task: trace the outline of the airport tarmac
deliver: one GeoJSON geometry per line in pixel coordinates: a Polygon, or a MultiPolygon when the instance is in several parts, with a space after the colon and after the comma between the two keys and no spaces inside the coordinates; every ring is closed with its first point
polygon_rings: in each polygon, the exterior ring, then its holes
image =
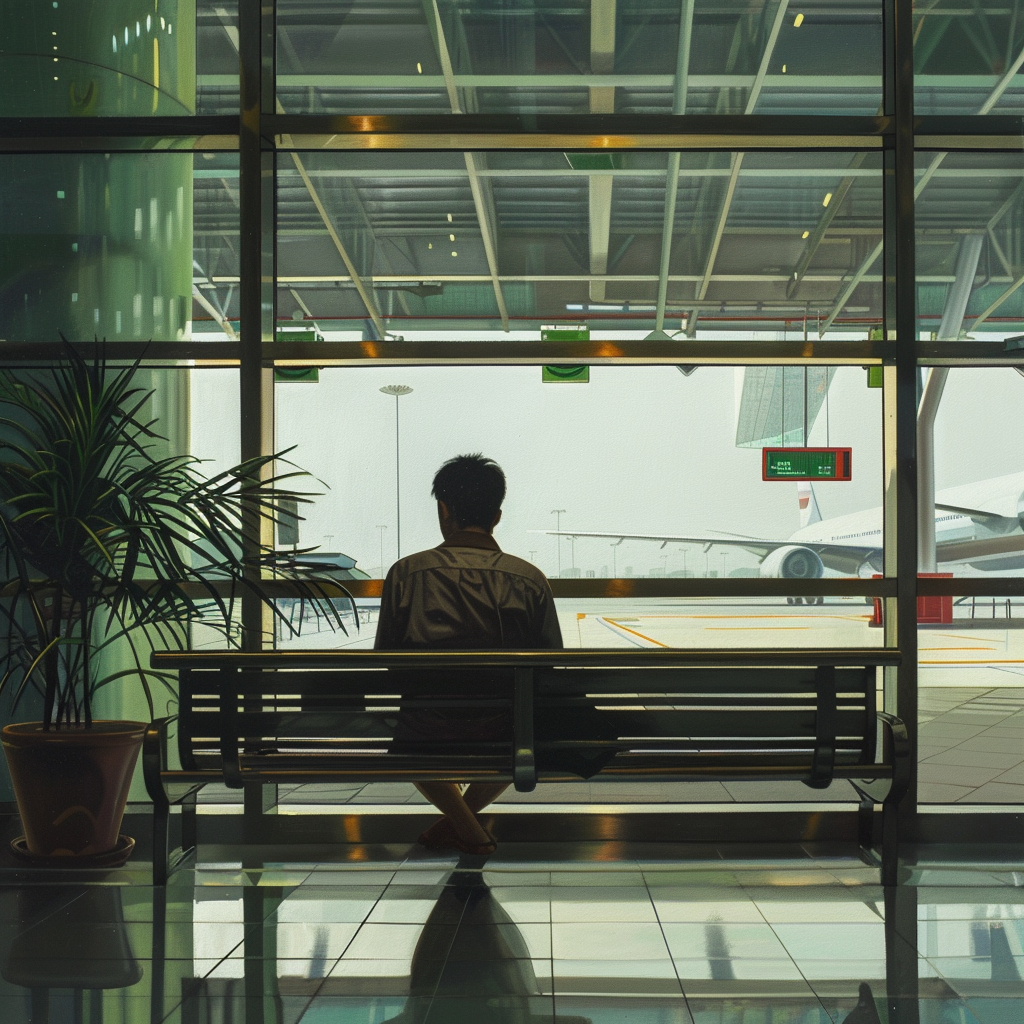
{"type": "MultiPolygon", "coordinates": [[[[827,599],[823,605],[789,605],[785,599],[638,599],[556,600],[565,647],[616,648],[727,648],[874,647],[882,644],[882,629],[870,626],[871,608],[861,599],[827,599]]],[[[988,603],[969,604],[954,605],[952,624],[921,626],[919,633],[920,687],[986,688],[1024,687],[1024,608],[1015,605],[1012,618],[1006,618],[1006,602],[988,603]]],[[[332,632],[323,621],[309,616],[301,622],[299,635],[281,636],[280,649],[364,649],[373,647],[378,602],[360,601],[359,629],[355,631],[351,617],[346,618],[349,633],[332,632]]]]}

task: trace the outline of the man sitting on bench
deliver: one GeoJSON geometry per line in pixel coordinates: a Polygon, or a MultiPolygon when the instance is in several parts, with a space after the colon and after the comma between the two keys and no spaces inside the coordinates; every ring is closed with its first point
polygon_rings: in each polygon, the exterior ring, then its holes
{"type": "MultiPolygon", "coordinates": [[[[432,488],[443,542],[437,547],[402,558],[391,567],[384,582],[375,646],[377,650],[560,649],[563,645],[550,588],[544,575],[528,561],[502,552],[492,533],[499,520],[507,487],[503,471],[494,461],[477,453],[449,459],[435,475],[432,488]]],[[[507,783],[474,782],[463,793],[456,782],[427,781],[416,783],[418,790],[445,815],[418,838],[420,843],[431,848],[454,848],[473,855],[493,853],[497,844],[476,816],[507,788],[507,783]]],[[[399,716],[392,750],[421,750],[424,743],[511,741],[511,714],[507,711],[402,708],[399,716]]]]}

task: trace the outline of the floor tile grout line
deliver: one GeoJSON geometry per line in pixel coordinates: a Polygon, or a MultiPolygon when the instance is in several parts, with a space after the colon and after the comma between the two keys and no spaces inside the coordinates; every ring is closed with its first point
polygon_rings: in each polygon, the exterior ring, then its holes
{"type": "Polygon", "coordinates": [[[664,923],[661,919],[656,902],[645,877],[645,885],[665,947],[674,974],[679,988],[680,994],[691,1024],[695,1024],[696,1018],[691,1007],[689,999],[684,987],[675,958],[672,953],[664,927],[664,923]]]}

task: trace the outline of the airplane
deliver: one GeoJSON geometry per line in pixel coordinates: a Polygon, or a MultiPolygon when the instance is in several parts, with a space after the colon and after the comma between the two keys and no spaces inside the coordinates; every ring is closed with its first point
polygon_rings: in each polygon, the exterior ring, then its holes
{"type": "MultiPolygon", "coordinates": [[[[848,576],[859,576],[865,569],[882,572],[882,507],[826,519],[822,519],[812,483],[799,482],[800,527],[786,539],[768,539],[718,531],[715,535],[634,534],[621,532],[539,531],[550,535],[625,540],[636,540],[701,545],[705,551],[722,546],[744,549],[760,558],[760,577],[802,580],[821,579],[826,569],[848,576]]],[[[1024,569],[1024,473],[1015,473],[943,490],[935,495],[936,556],[938,564],[966,564],[983,571],[1024,569]]],[[[823,604],[824,597],[808,597],[807,604],[823,604]]],[[[789,603],[802,603],[802,598],[790,598],[789,603]]]]}

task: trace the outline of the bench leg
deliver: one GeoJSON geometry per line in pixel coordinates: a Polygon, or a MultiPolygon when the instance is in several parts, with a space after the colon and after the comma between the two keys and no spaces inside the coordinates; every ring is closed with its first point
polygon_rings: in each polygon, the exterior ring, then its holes
{"type": "Polygon", "coordinates": [[[862,851],[869,856],[872,854],[874,845],[874,826],[875,804],[873,799],[861,793],[861,799],[858,811],[858,842],[862,851]]]}
{"type": "Polygon", "coordinates": [[[162,800],[153,799],[153,833],[152,837],[153,879],[154,886],[166,886],[168,878],[170,855],[168,833],[169,803],[166,799],[162,800]]]}
{"type": "Polygon", "coordinates": [[[198,841],[197,818],[197,792],[192,792],[181,801],[181,845],[182,855],[185,856],[192,852],[197,851],[198,841]]]}
{"type": "Polygon", "coordinates": [[[886,799],[882,806],[882,825],[881,858],[882,865],[881,878],[883,886],[894,886],[898,884],[899,864],[899,820],[897,804],[886,799]]]}

